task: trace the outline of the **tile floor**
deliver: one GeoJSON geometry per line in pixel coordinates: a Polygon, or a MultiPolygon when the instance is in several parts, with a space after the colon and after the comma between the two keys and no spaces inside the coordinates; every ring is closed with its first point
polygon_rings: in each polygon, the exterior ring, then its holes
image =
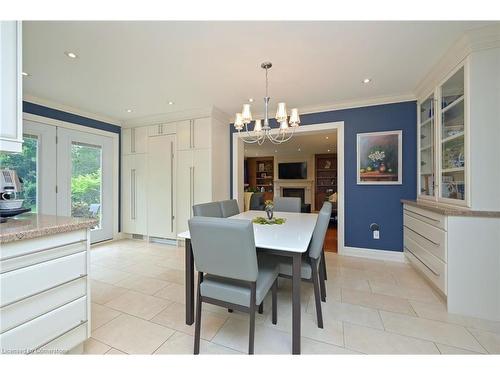
{"type": "MultiPolygon", "coordinates": [[[[500,322],[496,322],[448,314],[442,300],[412,268],[406,264],[356,258],[327,253],[327,302],[323,303],[324,329],[317,329],[312,286],[302,282],[302,354],[457,354],[500,353],[500,322]]],[[[91,251],[92,305],[92,336],[85,344],[84,349],[87,354],[192,354],[194,326],[184,325],[184,288],[183,284],[184,248],[135,240],[122,240],[94,246],[91,251]]],[[[204,304],[200,350],[202,354],[241,354],[247,352],[248,315],[236,312],[231,314],[222,308],[204,304]]],[[[291,286],[289,280],[280,280],[278,303],[278,325],[271,325],[269,297],[265,302],[264,314],[257,316],[255,351],[262,354],[289,354],[291,350],[291,286]]]]}

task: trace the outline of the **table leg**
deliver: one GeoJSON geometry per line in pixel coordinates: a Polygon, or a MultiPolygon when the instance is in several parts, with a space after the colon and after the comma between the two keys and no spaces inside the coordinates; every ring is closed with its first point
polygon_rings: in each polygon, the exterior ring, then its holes
{"type": "Polygon", "coordinates": [[[292,346],[292,354],[300,354],[301,334],[301,304],[300,300],[301,292],[300,294],[301,276],[301,262],[302,254],[298,253],[293,255],[292,278],[292,346]]]}
{"type": "Polygon", "coordinates": [[[194,321],[194,259],[192,251],[190,239],[185,239],[185,282],[186,316],[186,325],[192,325],[194,321]]]}

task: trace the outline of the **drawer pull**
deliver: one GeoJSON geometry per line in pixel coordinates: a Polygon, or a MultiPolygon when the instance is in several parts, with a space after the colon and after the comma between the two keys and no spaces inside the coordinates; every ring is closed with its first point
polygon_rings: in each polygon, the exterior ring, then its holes
{"type": "Polygon", "coordinates": [[[441,221],[436,219],[435,219],[431,217],[409,210],[406,210],[411,213],[422,217],[432,221],[438,223],[441,221]]]}
{"type": "Polygon", "coordinates": [[[423,263],[422,259],[409,249],[408,247],[404,246],[405,249],[410,253],[420,262],[430,271],[436,276],[438,277],[441,275],[435,271],[424,262],[423,263]]]}
{"type": "Polygon", "coordinates": [[[425,236],[417,232],[411,228],[405,225],[404,227],[409,230],[421,237],[425,239],[430,242],[436,246],[440,246],[442,244],[437,243],[425,236]]]}
{"type": "Polygon", "coordinates": [[[81,243],[85,243],[86,245],[86,240],[81,240],[62,245],[50,247],[32,251],[17,255],[3,258],[1,259],[0,260],[4,261],[34,254],[46,251],[55,249],[60,247],[64,247],[81,243]]]}
{"type": "Polygon", "coordinates": [[[21,298],[8,303],[8,304],[0,306],[3,308],[14,304],[26,299],[42,293],[47,291],[61,286],[72,282],[77,280],[89,276],[86,274],[84,275],[80,275],[80,276],[56,285],[54,285],[49,288],[47,288],[43,290],[38,291],[35,293],[25,296],[21,298]]]}

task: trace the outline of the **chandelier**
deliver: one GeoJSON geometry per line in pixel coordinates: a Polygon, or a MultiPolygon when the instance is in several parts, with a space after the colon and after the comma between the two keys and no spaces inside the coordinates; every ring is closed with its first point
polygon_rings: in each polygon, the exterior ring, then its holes
{"type": "Polygon", "coordinates": [[[279,129],[277,133],[271,135],[271,128],[269,124],[269,102],[270,98],[268,94],[268,71],[272,66],[272,62],[265,62],[261,64],[261,68],[265,69],[266,85],[266,96],[264,97],[265,113],[262,125],[261,118],[254,121],[253,133],[249,132],[249,125],[253,120],[251,112],[250,104],[244,104],[241,113],[236,113],[234,126],[240,135],[243,129],[245,129],[246,136],[241,139],[246,143],[256,143],[261,146],[267,138],[274,144],[280,144],[286,142],[292,138],[295,130],[300,125],[300,118],[297,108],[292,108],[289,119],[285,102],[278,103],[278,106],[275,118],[279,125],[279,129]]]}

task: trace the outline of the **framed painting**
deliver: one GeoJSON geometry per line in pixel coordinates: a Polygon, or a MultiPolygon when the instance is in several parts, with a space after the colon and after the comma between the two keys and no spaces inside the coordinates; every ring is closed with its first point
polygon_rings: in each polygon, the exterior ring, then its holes
{"type": "Polygon", "coordinates": [[[402,184],[402,129],[395,131],[391,131],[367,133],[361,133],[357,134],[357,184],[402,184]]]}

